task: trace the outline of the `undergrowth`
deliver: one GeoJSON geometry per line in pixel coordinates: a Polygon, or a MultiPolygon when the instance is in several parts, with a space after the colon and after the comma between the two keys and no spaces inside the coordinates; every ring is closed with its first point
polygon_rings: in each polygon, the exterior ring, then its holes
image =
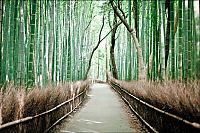
{"type": "MultiPolygon", "coordinates": [[[[13,85],[9,85],[6,89],[1,89],[0,96],[0,125],[17,120],[23,118],[37,115],[44,112],[49,110],[81,93],[85,89],[87,85],[89,85],[90,80],[85,80],[87,81],[78,81],[72,84],[68,83],[56,86],[50,85],[47,86],[42,88],[38,87],[33,87],[31,91],[26,91],[25,87],[17,87],[13,85]]],[[[42,120],[40,120],[41,123],[40,127],[45,129],[39,129],[36,131],[34,125],[38,126],[37,122],[40,121],[38,120],[32,125],[26,125],[28,126],[25,132],[30,131],[37,132],[42,132],[57,120],[65,114],[68,110],[69,113],[70,107],[71,106],[68,106],[63,108],[48,116],[42,120]]],[[[12,128],[10,131],[12,132],[12,128]]]]}
{"type": "Polygon", "coordinates": [[[152,82],[132,81],[128,82],[124,81],[122,81],[111,78],[111,80],[118,84],[132,94],[137,97],[144,101],[153,105],[156,107],[168,112],[176,115],[183,118],[191,121],[192,122],[196,122],[200,123],[200,81],[195,81],[192,83],[183,83],[179,81],[167,81],[160,83],[162,82],[152,82]]]}

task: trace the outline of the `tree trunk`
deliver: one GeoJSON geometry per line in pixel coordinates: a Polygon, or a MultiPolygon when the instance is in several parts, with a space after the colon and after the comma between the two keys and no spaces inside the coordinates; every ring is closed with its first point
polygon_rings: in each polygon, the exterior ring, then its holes
{"type": "Polygon", "coordinates": [[[48,57],[49,55],[48,60],[49,58],[48,71],[48,78],[50,83],[51,83],[53,79],[52,76],[52,69],[53,55],[54,40],[53,33],[54,35],[54,1],[53,1],[51,6],[50,9],[51,7],[50,12],[51,16],[50,17],[50,32],[49,47],[49,52],[48,57]]]}
{"type": "MultiPolygon", "coordinates": [[[[2,24],[3,20],[2,22],[3,18],[3,0],[1,0],[0,3],[0,86],[2,89],[1,85],[3,84],[2,75],[1,77],[2,73],[2,58],[3,60],[2,55],[2,46],[3,48],[2,41],[2,24]]],[[[2,118],[3,120],[2,116],[4,115],[2,115],[3,103],[2,105],[3,101],[3,92],[2,91],[4,90],[0,89],[0,125],[2,125],[2,118]]]]}
{"type": "MultiPolygon", "coordinates": [[[[103,14],[103,22],[102,26],[100,30],[98,43],[97,44],[95,48],[94,46],[94,50],[93,48],[91,55],[89,59],[89,64],[87,69],[85,75],[84,79],[87,79],[91,65],[92,58],[94,53],[97,49],[102,41],[111,33],[114,28],[112,28],[101,40],[101,35],[104,25],[105,14],[104,16],[103,14]]],[[[118,26],[123,22],[120,22],[118,23],[113,27],[118,26]]]]}
{"type": "Polygon", "coordinates": [[[161,66],[161,71],[160,69],[161,73],[161,80],[164,80],[165,78],[165,40],[164,42],[165,35],[164,37],[165,33],[164,35],[165,31],[165,26],[164,28],[165,22],[165,18],[164,20],[165,16],[164,3],[163,1],[160,6],[162,7],[161,10],[161,15],[162,13],[161,17],[162,15],[161,21],[162,25],[161,26],[161,30],[162,28],[164,32],[161,32],[161,36],[159,36],[163,39],[161,39],[160,52],[160,59],[161,61],[160,60],[161,66]]]}
{"type": "Polygon", "coordinates": [[[188,1],[188,19],[187,17],[188,21],[188,32],[187,30],[188,36],[188,43],[187,41],[188,45],[188,58],[187,56],[188,64],[188,78],[191,79],[192,77],[192,53],[193,55],[192,50],[193,46],[192,41],[192,31],[191,27],[192,23],[192,16],[191,18],[192,14],[191,16],[192,10],[192,5],[193,1],[188,1]]]}
{"type": "Polygon", "coordinates": [[[24,13],[24,1],[21,1],[20,3],[20,7],[22,8],[20,8],[23,12],[20,12],[20,26],[19,41],[19,45],[20,49],[19,50],[19,54],[20,56],[18,58],[18,74],[17,72],[18,78],[17,77],[18,81],[19,85],[23,85],[25,84],[24,80],[25,82],[25,72],[24,74],[25,66],[25,45],[24,36],[25,32],[24,34],[25,29],[24,25],[25,25],[23,18],[24,13]]]}
{"type": "Polygon", "coordinates": [[[183,61],[182,59],[183,65],[182,64],[183,70],[183,78],[186,82],[187,81],[188,71],[188,61],[187,63],[188,59],[187,61],[188,53],[188,48],[187,44],[188,38],[187,31],[188,33],[187,28],[188,28],[187,25],[188,21],[187,23],[187,14],[188,16],[186,8],[185,0],[183,2],[183,53],[182,51],[183,55],[183,61]]]}
{"type": "Polygon", "coordinates": [[[132,31],[131,34],[132,37],[135,43],[135,48],[136,46],[139,61],[139,78],[137,79],[142,80],[146,80],[147,78],[147,72],[143,59],[141,47],[136,36],[136,32],[132,31]]]}
{"type": "Polygon", "coordinates": [[[100,30],[99,36],[99,40],[97,44],[94,48],[89,59],[89,64],[87,69],[86,72],[84,79],[86,80],[88,76],[91,65],[92,60],[94,53],[97,49],[99,47],[101,40],[102,42],[101,35],[104,25],[104,21],[105,17],[103,14],[103,23],[100,30]]]}
{"type": "Polygon", "coordinates": [[[3,13],[3,0],[1,0],[0,3],[0,86],[3,82],[1,78],[2,72],[2,64],[1,66],[2,62],[2,27],[3,13]]]}
{"type": "Polygon", "coordinates": [[[167,13],[168,13],[167,18],[167,23],[166,34],[165,38],[166,36],[165,40],[166,44],[165,42],[165,70],[167,67],[167,65],[169,53],[169,49],[170,39],[170,1],[166,0],[165,3],[165,11],[168,10],[167,13]]]}
{"type": "Polygon", "coordinates": [[[138,0],[133,0],[133,13],[135,21],[135,28],[136,32],[136,36],[139,40],[139,20],[138,7],[138,0]]]}
{"type": "Polygon", "coordinates": [[[182,79],[182,54],[183,48],[182,50],[183,36],[183,32],[182,34],[183,30],[183,22],[182,24],[183,20],[183,15],[182,17],[183,13],[182,14],[183,6],[183,1],[181,0],[179,0],[179,5],[178,9],[179,7],[178,19],[178,23],[179,29],[178,27],[179,33],[178,31],[179,35],[179,48],[178,63],[178,69],[179,73],[178,71],[179,79],[182,79]]]}
{"type": "Polygon", "coordinates": [[[33,0],[31,3],[31,14],[30,18],[31,16],[30,23],[30,43],[29,52],[28,67],[28,87],[29,87],[33,86],[35,81],[34,72],[34,56],[35,40],[35,25],[36,21],[35,23],[36,17],[36,0],[33,0]]]}
{"type": "Polygon", "coordinates": [[[139,78],[137,79],[142,80],[146,80],[147,78],[147,72],[144,62],[142,54],[142,50],[138,40],[136,36],[136,31],[133,30],[128,24],[126,20],[126,19],[123,18],[120,14],[117,8],[114,4],[113,0],[110,0],[110,2],[112,6],[115,13],[119,18],[125,26],[129,32],[130,32],[134,42],[135,46],[137,50],[137,53],[139,61],[139,66],[138,64],[139,70],[139,78]]]}
{"type": "Polygon", "coordinates": [[[114,78],[118,79],[117,68],[116,69],[115,56],[114,52],[115,44],[115,35],[117,30],[117,26],[115,26],[117,22],[117,17],[114,13],[113,24],[113,29],[111,35],[111,43],[110,52],[110,56],[112,67],[112,73],[114,78]]]}
{"type": "MultiPolygon", "coordinates": [[[[128,62],[127,67],[127,78],[126,76],[127,80],[131,80],[132,78],[132,71],[135,71],[133,70],[131,69],[135,67],[132,67],[132,65],[134,62],[132,61],[132,53],[134,54],[134,51],[132,50],[131,43],[131,36],[128,30],[127,33],[127,64],[128,62]]],[[[131,0],[128,0],[128,23],[131,28],[131,16],[132,18],[131,13],[131,0]]],[[[136,19],[135,23],[137,21],[136,19]]],[[[133,58],[134,57],[136,56],[133,56],[133,58]]],[[[137,8],[136,9],[137,11],[137,8]]],[[[137,32],[136,33],[137,35],[137,32]]]]}
{"type": "Polygon", "coordinates": [[[174,38],[175,40],[174,33],[174,2],[172,1],[170,1],[170,11],[169,9],[170,15],[170,42],[171,48],[170,46],[171,50],[171,73],[172,79],[175,79],[176,77],[176,73],[175,58],[175,42],[174,38]]]}

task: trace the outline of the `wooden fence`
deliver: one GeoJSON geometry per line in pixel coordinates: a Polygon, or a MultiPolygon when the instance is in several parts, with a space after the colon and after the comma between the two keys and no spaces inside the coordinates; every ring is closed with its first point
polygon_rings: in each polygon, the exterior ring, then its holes
{"type": "Polygon", "coordinates": [[[72,98],[68,100],[49,110],[37,115],[24,118],[17,120],[1,125],[0,126],[0,133],[35,133],[48,132],[57,124],[62,120],[68,116],[82,103],[86,96],[88,91],[89,85],[87,85],[85,89],[77,95],[72,98]]]}
{"type": "Polygon", "coordinates": [[[162,110],[155,107],[131,94],[120,86],[120,85],[110,80],[109,79],[109,83],[111,87],[119,93],[123,100],[127,103],[130,108],[138,117],[148,128],[151,132],[168,132],[185,133],[189,133],[193,132],[195,133],[200,132],[200,125],[199,123],[191,122],[180,117],[162,110]]]}

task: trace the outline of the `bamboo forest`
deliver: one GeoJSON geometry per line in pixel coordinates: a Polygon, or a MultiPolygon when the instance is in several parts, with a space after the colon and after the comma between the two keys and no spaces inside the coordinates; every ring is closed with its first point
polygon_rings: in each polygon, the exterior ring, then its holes
{"type": "Polygon", "coordinates": [[[200,19],[199,0],[193,0],[82,0],[0,0],[0,121],[0,133],[41,133],[53,132],[57,133],[74,132],[133,132],[137,133],[156,132],[174,132],[179,133],[200,132],[200,19]]]}

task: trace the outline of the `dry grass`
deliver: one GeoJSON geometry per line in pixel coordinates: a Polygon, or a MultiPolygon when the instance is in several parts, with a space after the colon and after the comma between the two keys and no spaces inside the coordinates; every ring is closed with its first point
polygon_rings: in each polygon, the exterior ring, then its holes
{"type": "Polygon", "coordinates": [[[1,111],[1,116],[0,116],[2,120],[1,123],[2,124],[18,119],[20,110],[19,109],[21,104],[22,103],[18,104],[19,99],[18,101],[18,96],[22,94],[24,92],[19,89],[20,88],[15,88],[14,86],[10,85],[6,88],[8,89],[4,92],[2,92],[1,97],[2,100],[0,101],[2,102],[1,105],[2,105],[1,109],[0,113],[1,111]]]}
{"type": "Polygon", "coordinates": [[[196,81],[191,84],[188,84],[182,83],[178,81],[167,81],[163,83],[154,83],[146,82],[134,81],[128,82],[112,79],[113,81],[117,83],[122,87],[137,97],[161,109],[184,118],[188,120],[200,123],[200,81],[196,81]]]}
{"type": "MultiPolygon", "coordinates": [[[[12,85],[8,86],[3,93],[1,90],[0,97],[1,102],[0,107],[0,123],[1,125],[18,119],[23,118],[30,116],[34,116],[41,113],[51,109],[56,106],[65,101],[77,95],[84,90],[84,88],[88,85],[90,81],[79,81],[72,84],[67,83],[63,85],[54,86],[50,85],[46,87],[42,88],[37,88],[37,87],[28,92],[24,92],[25,88],[23,87],[16,87],[12,85]]],[[[67,106],[62,109],[58,109],[56,112],[51,114],[47,116],[45,116],[44,120],[40,120],[41,128],[47,128],[66,113],[66,112],[70,110],[68,106],[67,106]],[[41,125],[44,123],[46,125],[41,125]]],[[[37,123],[40,122],[37,120],[32,124],[29,123],[27,129],[23,132],[32,131],[40,132],[46,130],[44,129],[36,131],[35,128],[39,128],[37,123]]],[[[25,128],[27,127],[22,127],[25,128]]]]}

